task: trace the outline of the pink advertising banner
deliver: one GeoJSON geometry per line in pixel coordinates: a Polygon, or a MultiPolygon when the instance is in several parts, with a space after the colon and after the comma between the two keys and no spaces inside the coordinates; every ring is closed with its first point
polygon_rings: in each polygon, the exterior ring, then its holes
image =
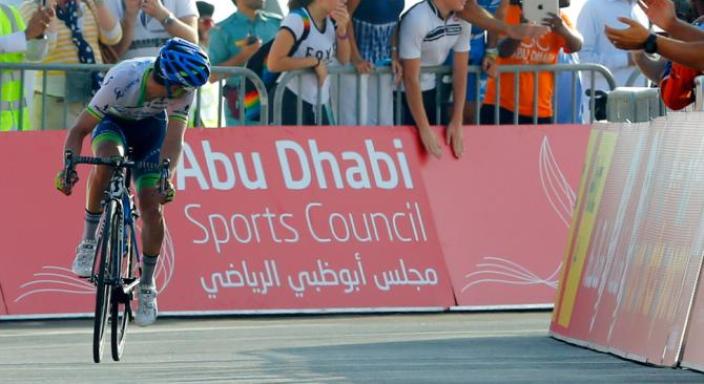
{"type": "Polygon", "coordinates": [[[465,133],[465,156],[457,161],[447,152],[441,162],[431,158],[423,162],[422,172],[431,201],[437,228],[450,272],[458,305],[471,308],[552,306],[572,212],[590,130],[589,126],[573,125],[554,125],[550,126],[489,126],[467,127],[465,133]]]}
{"type": "MultiPolygon", "coordinates": [[[[330,308],[367,308],[448,307],[454,305],[451,285],[439,243],[420,170],[415,133],[405,128],[388,129],[347,127],[327,129],[298,127],[294,129],[260,127],[252,128],[189,131],[183,161],[176,174],[177,200],[167,207],[167,234],[158,276],[161,311],[182,312],[330,308]]],[[[18,168],[4,167],[1,177],[9,181],[3,191],[2,210],[7,218],[1,235],[4,249],[0,274],[9,314],[70,313],[92,311],[93,285],[72,275],[69,269],[82,224],[84,187],[80,186],[69,199],[52,190],[52,179],[61,166],[62,133],[7,133],[0,142],[0,156],[5,164],[18,164],[18,168]]],[[[84,180],[88,169],[78,171],[84,180]]]]}
{"type": "MultiPolygon", "coordinates": [[[[415,132],[407,127],[298,127],[294,128],[264,127],[188,131],[183,160],[176,174],[177,198],[166,210],[167,234],[157,278],[160,289],[160,310],[173,313],[210,313],[289,310],[414,308],[443,309],[454,306],[511,308],[549,305],[552,301],[575,198],[575,188],[582,165],[589,129],[584,126],[466,127],[466,156],[458,161],[448,153],[441,159],[430,158],[420,151],[415,132]]],[[[83,180],[69,199],[52,190],[53,177],[60,168],[64,132],[5,133],[0,143],[0,161],[18,166],[1,168],[0,175],[6,182],[0,205],[7,218],[0,234],[3,248],[0,278],[9,316],[91,313],[95,287],[71,273],[70,266],[82,229],[84,192],[83,180]]],[[[78,171],[84,181],[89,169],[78,171]]]]}
{"type": "Polygon", "coordinates": [[[700,182],[704,169],[700,144],[704,138],[700,123],[694,115],[674,114],[667,118],[644,124],[611,126],[595,130],[589,145],[587,165],[580,190],[576,215],[565,257],[566,265],[555,309],[551,332],[555,337],[616,354],[630,359],[666,366],[678,366],[684,345],[696,352],[702,344],[688,341],[686,328],[692,329],[690,311],[702,262],[703,240],[704,184],[700,182]]]}

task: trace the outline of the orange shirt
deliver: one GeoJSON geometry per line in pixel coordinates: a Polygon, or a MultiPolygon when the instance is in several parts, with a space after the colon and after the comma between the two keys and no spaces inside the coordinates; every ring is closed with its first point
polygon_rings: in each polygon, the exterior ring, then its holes
{"type": "MultiPolygon", "coordinates": [[[[566,40],[559,34],[551,32],[539,38],[528,38],[524,39],[514,53],[508,58],[497,57],[497,65],[553,64],[557,62],[558,55],[561,48],[566,48],[566,40]]],[[[549,117],[553,115],[552,99],[554,90],[554,74],[549,72],[538,72],[538,79],[539,84],[538,93],[538,117],[549,117]]],[[[534,72],[519,73],[519,114],[525,116],[533,116],[534,82],[534,72]]],[[[500,88],[500,106],[511,111],[515,111],[515,104],[514,73],[505,73],[501,75],[500,88]]],[[[516,5],[511,5],[507,10],[505,20],[509,24],[520,24],[521,8],[516,5]]],[[[489,78],[484,104],[494,105],[496,101],[496,83],[495,78],[489,78]]],[[[572,24],[562,12],[561,17],[571,29],[572,24]]]]}

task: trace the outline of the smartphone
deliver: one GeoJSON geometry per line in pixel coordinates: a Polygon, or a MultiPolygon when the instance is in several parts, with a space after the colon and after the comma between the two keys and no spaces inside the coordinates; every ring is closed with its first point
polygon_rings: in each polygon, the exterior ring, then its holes
{"type": "Polygon", "coordinates": [[[523,0],[523,15],[529,22],[537,24],[542,24],[543,20],[550,17],[550,12],[559,15],[559,0],[523,0]]]}

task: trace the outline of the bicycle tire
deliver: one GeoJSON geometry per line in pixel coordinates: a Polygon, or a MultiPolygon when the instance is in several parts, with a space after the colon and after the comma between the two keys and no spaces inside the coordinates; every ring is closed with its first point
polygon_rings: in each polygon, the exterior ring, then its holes
{"type": "MultiPolygon", "coordinates": [[[[120,361],[124,351],[127,329],[131,315],[131,307],[130,303],[131,293],[125,297],[125,302],[118,301],[114,296],[111,305],[111,347],[112,357],[114,361],[120,361]]],[[[122,285],[134,278],[133,262],[136,260],[136,249],[133,244],[136,239],[133,232],[133,227],[129,225],[124,226],[127,235],[123,237],[128,242],[122,247],[118,247],[114,255],[120,257],[121,263],[120,276],[122,285]],[[128,251],[124,255],[120,250],[124,248],[128,251]]],[[[122,286],[114,288],[122,290],[122,286]]]]}
{"type": "Polygon", "coordinates": [[[112,201],[106,207],[104,213],[103,229],[98,240],[100,253],[99,252],[100,259],[98,263],[98,272],[96,284],[96,300],[94,320],[93,345],[93,359],[95,363],[101,363],[104,347],[104,334],[111,294],[111,287],[108,281],[111,268],[111,256],[113,245],[112,237],[114,232],[113,223],[117,206],[116,202],[112,201]]]}

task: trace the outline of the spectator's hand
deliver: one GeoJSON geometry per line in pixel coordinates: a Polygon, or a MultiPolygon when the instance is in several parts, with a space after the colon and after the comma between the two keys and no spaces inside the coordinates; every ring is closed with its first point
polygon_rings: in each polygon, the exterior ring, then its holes
{"type": "Polygon", "coordinates": [[[464,150],[462,121],[458,121],[452,120],[448,126],[446,130],[446,141],[447,145],[451,146],[454,156],[459,159],[462,155],[464,150]]]}
{"type": "Polygon", "coordinates": [[[132,18],[136,17],[142,7],[144,0],[122,0],[124,1],[125,11],[125,15],[131,18],[132,18]]]}
{"type": "Polygon", "coordinates": [[[496,58],[494,57],[489,56],[485,56],[482,62],[482,69],[488,76],[492,77],[496,77],[497,75],[497,69],[496,58]]]}
{"type": "Polygon", "coordinates": [[[630,27],[623,29],[618,29],[605,25],[605,32],[607,37],[615,47],[625,50],[639,50],[643,48],[643,46],[649,35],[649,31],[639,23],[631,19],[621,17],[617,19],[630,27]]]}
{"type": "Polygon", "coordinates": [[[355,67],[358,73],[363,74],[367,74],[371,73],[374,69],[374,65],[358,56],[356,56],[351,59],[352,63],[355,67]]]}
{"type": "Polygon", "coordinates": [[[439,144],[438,139],[435,133],[428,127],[420,128],[418,128],[421,141],[426,151],[437,158],[441,158],[442,154],[442,149],[439,144]]]}
{"type": "Polygon", "coordinates": [[[318,82],[321,87],[324,83],[328,75],[328,71],[327,66],[322,60],[319,64],[314,67],[313,68],[318,79],[318,82]]]}
{"type": "Polygon", "coordinates": [[[25,36],[27,40],[39,38],[43,36],[48,28],[51,21],[54,16],[54,11],[52,7],[39,7],[32,15],[30,19],[27,24],[25,31],[25,36]]]}
{"type": "Polygon", "coordinates": [[[392,59],[392,63],[391,67],[394,78],[394,83],[397,87],[400,84],[403,79],[403,68],[399,60],[397,59],[392,59]]]}
{"type": "Polygon", "coordinates": [[[336,30],[341,31],[347,31],[347,27],[350,19],[346,4],[343,2],[339,2],[337,7],[332,11],[330,15],[336,23],[336,30]]]}
{"type": "Polygon", "coordinates": [[[170,14],[170,10],[166,9],[161,0],[142,0],[142,8],[146,14],[156,19],[161,22],[163,20],[170,14]]]}
{"type": "Polygon", "coordinates": [[[245,61],[248,61],[259,49],[262,45],[262,41],[258,39],[257,38],[255,42],[254,43],[245,45],[242,47],[239,54],[244,56],[245,61]]]}
{"type": "Polygon", "coordinates": [[[675,4],[670,0],[640,0],[637,2],[652,23],[666,31],[673,26],[677,19],[675,4]]]}
{"type": "Polygon", "coordinates": [[[554,13],[550,12],[548,17],[542,20],[542,25],[548,27],[551,31],[563,35],[567,28],[562,18],[558,15],[554,13]]]}
{"type": "Polygon", "coordinates": [[[68,196],[72,193],[73,186],[77,183],[79,179],[76,171],[72,169],[70,173],[69,182],[68,184],[65,184],[65,179],[63,170],[59,172],[55,178],[55,186],[57,190],[68,196]]]}
{"type": "Polygon", "coordinates": [[[549,28],[543,25],[539,25],[527,23],[516,25],[509,25],[507,28],[506,33],[509,38],[516,40],[522,40],[526,38],[538,38],[549,32],[549,28]]]}

